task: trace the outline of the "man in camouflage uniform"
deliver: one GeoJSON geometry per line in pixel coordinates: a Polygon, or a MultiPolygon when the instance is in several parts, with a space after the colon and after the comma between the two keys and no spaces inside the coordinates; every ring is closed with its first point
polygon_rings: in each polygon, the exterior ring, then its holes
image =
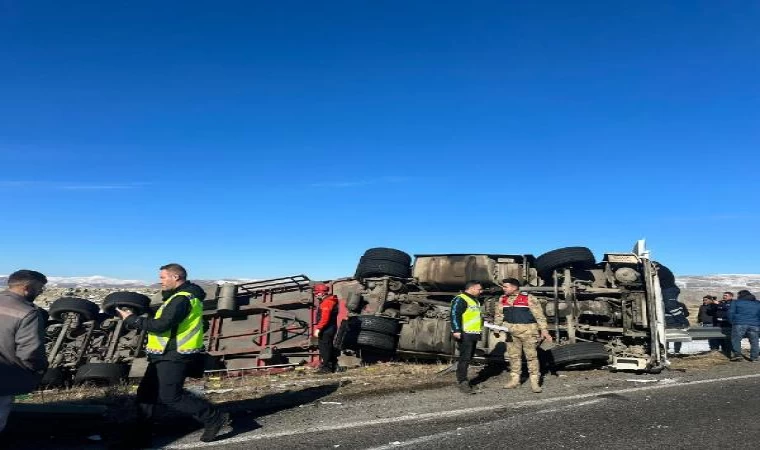
{"type": "Polygon", "coordinates": [[[497,308],[497,324],[501,318],[503,324],[509,329],[510,338],[507,344],[507,352],[510,368],[510,379],[504,388],[509,389],[516,388],[519,384],[522,365],[522,356],[524,352],[526,357],[532,392],[537,393],[543,392],[539,384],[540,374],[539,364],[536,347],[538,334],[547,341],[551,343],[552,337],[548,332],[546,318],[540,304],[536,298],[526,292],[519,292],[520,282],[512,277],[502,280],[502,288],[505,295],[501,297],[500,304],[501,308],[497,308]]]}

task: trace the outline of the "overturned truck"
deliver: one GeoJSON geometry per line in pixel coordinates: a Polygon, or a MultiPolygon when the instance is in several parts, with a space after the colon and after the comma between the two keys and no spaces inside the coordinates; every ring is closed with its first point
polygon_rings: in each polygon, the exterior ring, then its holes
{"type": "MultiPolygon", "coordinates": [[[[493,317],[500,293],[500,280],[515,277],[523,283],[522,290],[531,293],[541,302],[557,345],[549,352],[554,366],[595,363],[608,364],[611,369],[657,372],[667,366],[661,287],[675,282],[667,267],[651,261],[641,241],[631,253],[607,253],[598,263],[590,250],[584,247],[560,248],[537,257],[527,254],[476,254],[416,255],[413,265],[408,254],[392,249],[370,249],[360,260],[355,278],[332,282],[336,293],[346,300],[346,307],[351,315],[343,324],[336,340],[341,348],[361,352],[368,349],[394,352],[400,356],[413,358],[454,356],[455,344],[450,332],[449,304],[452,297],[460,292],[467,280],[479,280],[484,286],[484,313],[493,317]]],[[[504,360],[505,333],[485,328],[475,355],[481,358],[504,360]]]]}
{"type": "MultiPolygon", "coordinates": [[[[354,276],[325,282],[341,300],[340,325],[335,344],[344,354],[365,358],[450,359],[456,357],[456,346],[450,331],[450,302],[468,280],[478,280],[484,285],[483,308],[486,316],[493,316],[500,293],[500,280],[516,277],[542,304],[557,345],[549,351],[552,365],[605,364],[612,369],[657,372],[668,366],[661,290],[676,283],[670,270],[651,260],[641,240],[631,252],[607,253],[599,262],[587,247],[563,247],[536,257],[529,254],[448,254],[411,256],[402,251],[386,248],[368,249],[361,258],[354,276]]],[[[204,307],[207,372],[233,374],[319,362],[316,341],[312,338],[317,306],[311,289],[316,283],[302,274],[272,280],[207,286],[204,307]]],[[[151,313],[150,299],[138,293],[118,292],[105,297],[101,308],[84,299],[62,298],[52,304],[48,329],[48,353],[51,366],[44,384],[57,385],[72,381],[111,384],[125,377],[140,378],[145,370],[144,334],[126,328],[113,314],[113,307],[128,307],[138,314],[151,313]]],[[[481,360],[504,360],[505,334],[486,328],[475,354],[481,360]]]]}

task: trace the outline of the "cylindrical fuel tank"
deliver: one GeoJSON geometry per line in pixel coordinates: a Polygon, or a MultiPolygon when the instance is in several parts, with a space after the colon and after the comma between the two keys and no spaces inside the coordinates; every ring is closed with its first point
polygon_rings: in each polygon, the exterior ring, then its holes
{"type": "Polygon", "coordinates": [[[238,309],[238,305],[236,299],[237,290],[237,286],[233,283],[224,283],[221,287],[221,291],[219,295],[218,304],[217,308],[219,313],[225,313],[236,312],[238,309]]]}
{"type": "Polygon", "coordinates": [[[429,256],[417,256],[414,266],[412,276],[418,280],[420,284],[438,290],[460,290],[468,280],[477,280],[485,283],[494,282],[497,275],[496,266],[496,261],[486,255],[431,255],[429,256]]]}

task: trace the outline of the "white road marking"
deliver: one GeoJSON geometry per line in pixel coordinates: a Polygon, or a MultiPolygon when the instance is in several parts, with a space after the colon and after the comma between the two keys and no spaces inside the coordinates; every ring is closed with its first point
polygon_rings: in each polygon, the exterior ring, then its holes
{"type": "Polygon", "coordinates": [[[341,424],[306,427],[295,430],[286,430],[275,432],[258,434],[254,432],[211,443],[195,442],[172,444],[162,447],[168,449],[191,449],[239,443],[307,434],[360,428],[387,424],[448,418],[487,412],[520,408],[574,400],[580,400],[614,394],[624,394],[656,390],[732,381],[756,378],[760,377],[760,373],[736,376],[699,380],[682,383],[655,384],[638,387],[557,397],[552,397],[498,405],[493,405],[419,414],[411,414],[395,417],[346,423],[341,424]]]}
{"type": "MultiPolygon", "coordinates": [[[[465,427],[461,427],[454,430],[423,436],[406,441],[397,441],[381,446],[370,448],[366,450],[386,450],[417,445],[437,440],[451,436],[461,435],[465,432],[470,432],[480,428],[497,428],[500,423],[514,420],[516,416],[511,416],[507,418],[494,420],[465,427]]],[[[602,402],[604,399],[594,399],[583,402],[554,408],[545,409],[535,412],[525,413],[530,415],[552,413],[576,408],[602,402]]]]}
{"type": "Polygon", "coordinates": [[[597,397],[597,399],[590,400],[574,404],[540,410],[532,414],[544,414],[558,412],[585,406],[601,402],[604,400],[597,397]]]}

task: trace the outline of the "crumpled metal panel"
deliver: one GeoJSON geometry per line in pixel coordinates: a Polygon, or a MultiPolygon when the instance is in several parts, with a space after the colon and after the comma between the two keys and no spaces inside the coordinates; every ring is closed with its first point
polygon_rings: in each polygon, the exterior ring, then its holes
{"type": "Polygon", "coordinates": [[[399,350],[403,350],[419,352],[429,352],[447,355],[453,353],[454,345],[449,322],[443,319],[421,318],[416,318],[403,325],[400,333],[398,346],[399,350]]]}

